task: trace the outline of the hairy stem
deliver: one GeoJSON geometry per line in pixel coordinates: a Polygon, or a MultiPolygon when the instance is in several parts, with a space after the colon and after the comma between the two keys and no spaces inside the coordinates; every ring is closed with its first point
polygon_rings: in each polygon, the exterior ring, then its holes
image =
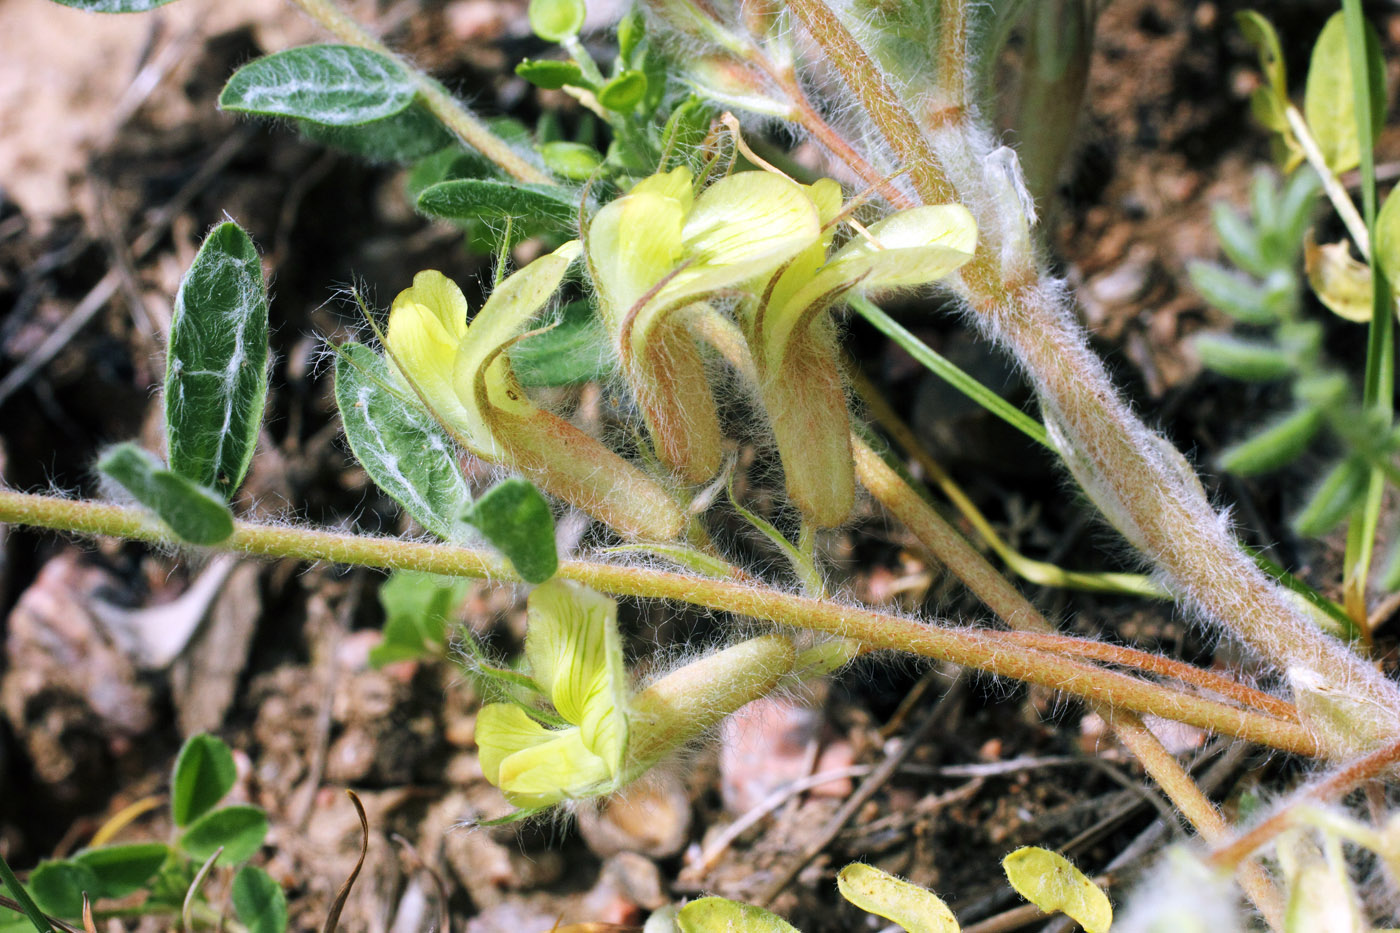
{"type": "MultiPolygon", "coordinates": [[[[1112,707],[1152,714],[1305,756],[1316,755],[1319,747],[1309,732],[1297,724],[1040,651],[1028,650],[994,631],[933,625],[876,611],[725,580],[713,580],[677,573],[582,560],[561,562],[558,575],[615,595],[666,599],[853,639],[868,649],[895,650],[949,662],[1094,700],[1112,707]]],[[[443,575],[518,580],[505,558],[476,549],[239,521],[223,549],[252,555],[424,571],[443,575]]],[[[130,507],[0,491],[0,522],[24,524],[83,534],[115,536],[167,546],[177,543],[152,516],[130,507]]]]}
{"type": "MultiPolygon", "coordinates": [[[[853,437],[857,471],[863,485],[914,533],[978,598],[1015,630],[1013,636],[1032,648],[1038,645],[1059,645],[1080,640],[1055,635],[1049,622],[950,525],[864,442],[853,437]]],[[[1207,840],[1223,837],[1227,829],[1216,808],[1175,757],[1168,752],[1146,726],[1138,714],[1091,698],[1090,705],[1105,721],[1173,803],[1207,840]]],[[[1238,879],[1245,891],[1275,927],[1280,929],[1281,907],[1278,895],[1257,865],[1247,866],[1238,879]]],[[[1228,682],[1225,693],[1250,705],[1259,702],[1246,687],[1228,682]]],[[[1103,657],[1130,662],[1131,653],[1108,645],[1095,645],[1103,657]]],[[[1202,680],[1175,667],[1174,672],[1195,683],[1202,680]]],[[[1297,714],[1284,704],[1283,715],[1297,714]]]]}
{"type": "Polygon", "coordinates": [[[555,184],[554,179],[524,158],[499,137],[437,82],[409,64],[336,5],[335,0],[293,0],[297,5],[325,29],[340,41],[378,53],[399,63],[416,81],[425,106],[464,143],[479,152],[517,181],[535,184],[555,184]]]}
{"type": "Polygon", "coordinates": [[[836,66],[902,164],[906,165],[916,188],[927,203],[949,203],[956,200],[956,193],[918,124],[882,71],[840,19],[822,0],[794,0],[787,5],[823,48],[832,64],[836,66]]]}

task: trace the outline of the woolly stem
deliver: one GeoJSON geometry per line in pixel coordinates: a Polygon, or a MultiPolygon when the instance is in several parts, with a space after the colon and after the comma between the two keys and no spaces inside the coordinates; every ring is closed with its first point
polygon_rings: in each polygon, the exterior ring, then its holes
{"type": "Polygon", "coordinates": [[[802,22],[825,52],[830,63],[836,67],[893,150],[900,163],[908,166],[910,177],[926,203],[949,203],[956,200],[956,192],[944,172],[935,153],[918,124],[880,68],[832,10],[820,0],[793,0],[787,6],[802,22]]]}
{"type": "Polygon", "coordinates": [[[464,143],[479,152],[517,181],[534,184],[555,184],[554,179],[520,155],[434,80],[409,64],[382,42],[370,34],[360,23],[340,9],[333,0],[293,0],[296,4],[321,26],[342,42],[372,51],[391,59],[402,66],[417,84],[425,106],[464,143]]]}
{"type": "Polygon", "coordinates": [[[1017,353],[1037,387],[1047,422],[1072,474],[1108,518],[1140,551],[1152,557],[1165,572],[1176,595],[1215,620],[1267,660],[1293,675],[1296,670],[1316,679],[1321,688],[1351,698],[1353,716],[1366,715],[1370,721],[1336,724],[1314,721],[1331,757],[1344,758],[1400,736],[1400,689],[1342,643],[1319,631],[1281,588],[1268,579],[1243,552],[1209,502],[1190,465],[1167,441],[1145,428],[1114,389],[1099,360],[1053,290],[1020,287],[1006,303],[975,294],[969,297],[993,335],[1017,353]]]}
{"type": "MultiPolygon", "coordinates": [[[[1077,640],[1054,634],[1052,625],[1002,575],[862,441],[853,437],[857,472],[863,485],[907,526],[972,592],[1016,631],[1010,636],[1034,649],[1036,645],[1064,648],[1077,640]]],[[[1222,838],[1227,828],[1214,805],[1176,759],[1161,744],[1136,713],[1090,698],[1090,707],[1100,715],[1177,808],[1207,840],[1222,838]]],[[[1282,913],[1278,895],[1257,864],[1241,871],[1239,882],[1256,905],[1277,929],[1282,913]]],[[[1108,645],[1095,645],[1091,650],[1114,662],[1133,663],[1135,653],[1108,645]]],[[[1225,688],[1227,694],[1251,706],[1257,703],[1255,692],[1236,684],[1225,688]]],[[[1172,673],[1198,683],[1203,679],[1180,670],[1190,665],[1179,665],[1172,673]]],[[[1282,703],[1284,715],[1297,713],[1282,703]]]]}
{"type": "MultiPolygon", "coordinates": [[[[870,610],[726,580],[712,580],[678,573],[578,560],[561,562],[558,575],[615,595],[668,599],[762,620],[851,638],[867,649],[895,650],[949,662],[1094,700],[1112,707],[1152,714],[1305,756],[1316,755],[1319,747],[1310,734],[1299,725],[1044,652],[1028,650],[993,631],[937,626],[870,610]]],[[[475,549],[239,521],[223,549],[257,556],[335,562],[389,569],[408,569],[453,576],[519,579],[503,557],[475,549]]],[[[167,546],[177,543],[157,521],[137,508],[0,491],[0,521],[91,535],[115,536],[167,546]]]]}

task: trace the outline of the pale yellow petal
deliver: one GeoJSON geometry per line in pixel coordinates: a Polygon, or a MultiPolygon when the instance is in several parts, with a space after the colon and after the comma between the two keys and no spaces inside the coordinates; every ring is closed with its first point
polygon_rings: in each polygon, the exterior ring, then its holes
{"type": "Polygon", "coordinates": [[[554,732],[549,740],[517,752],[504,759],[500,764],[498,786],[512,804],[524,809],[550,806],[568,799],[579,799],[605,792],[611,787],[612,776],[606,763],[584,746],[579,730],[572,728],[554,732]]]}
{"type": "Polygon", "coordinates": [[[506,703],[492,703],[482,707],[477,715],[475,734],[482,771],[488,782],[499,786],[499,774],[501,763],[509,756],[525,749],[550,741],[554,734],[529,716],[517,705],[506,703]]]}

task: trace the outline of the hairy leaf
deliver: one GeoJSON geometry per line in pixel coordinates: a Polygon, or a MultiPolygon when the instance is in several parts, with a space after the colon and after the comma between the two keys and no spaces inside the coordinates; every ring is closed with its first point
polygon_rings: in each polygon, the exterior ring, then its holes
{"type": "Polygon", "coordinates": [[[682,933],[799,933],[797,929],[776,915],[761,908],[718,897],[711,896],[692,901],[680,909],[676,916],[676,923],[682,933]]]}
{"type": "Polygon", "coordinates": [[[472,497],[460,471],[455,445],[423,407],[397,386],[383,359],[368,347],[353,343],[341,347],[336,364],[335,395],[350,448],[377,486],[396,501],[424,528],[446,540],[463,541],[466,530],[461,518],[472,497]]]}
{"type": "Polygon", "coordinates": [[[395,61],[372,51],[353,46],[328,44],[298,47],[260,58],[239,69],[229,80],[220,95],[219,105],[222,109],[265,116],[297,118],[331,126],[354,126],[382,120],[404,111],[414,100],[418,89],[413,77],[395,61]]]}
{"type": "Polygon", "coordinates": [[[215,228],[205,240],[177,293],[169,341],[165,393],[165,419],[171,469],[188,479],[231,496],[241,482],[252,459],[267,393],[268,305],[259,256],[253,242],[237,224],[228,221],[215,228]]]}
{"type": "Polygon", "coordinates": [[[301,132],[310,139],[375,162],[404,163],[419,159],[439,151],[453,143],[452,134],[421,103],[414,103],[395,115],[366,124],[351,126],[334,126],[303,120],[295,121],[301,132]]]}
{"type": "Polygon", "coordinates": [[[225,540],[234,532],[233,518],[226,501],[217,493],[165,468],[158,458],[129,441],[107,451],[97,465],[99,470],[120,484],[140,503],[153,511],[180,539],[196,545],[209,546],[225,540]]]}
{"type": "Polygon", "coordinates": [[[518,477],[504,480],[479,497],[466,514],[466,519],[482,533],[493,546],[504,553],[526,582],[538,584],[552,577],[558,567],[553,515],[548,502],[529,481],[518,477]]]}
{"type": "Polygon", "coordinates": [[[562,229],[573,223],[578,211],[578,200],[569,189],[550,186],[530,185],[487,179],[458,179],[441,182],[426,189],[419,196],[417,206],[419,210],[432,216],[453,220],[477,220],[498,221],[510,217],[536,227],[562,229]]]}
{"type": "Polygon", "coordinates": [[[1081,925],[1087,933],[1107,933],[1112,923],[1112,908],[1106,895],[1086,876],[1063,856],[1044,848],[1027,846],[1016,850],[1003,860],[1003,868],[1013,888],[1030,902],[1046,912],[1061,911],[1081,925]]]}
{"type": "Polygon", "coordinates": [[[839,891],[844,898],[861,909],[892,921],[911,933],[957,933],[960,929],[955,917],[943,901],[929,891],[865,864],[853,863],[842,869],[837,878],[839,891]]]}
{"type": "Polygon", "coordinates": [[[512,346],[509,351],[510,362],[521,384],[527,386],[555,386],[570,385],[608,377],[616,372],[617,362],[604,326],[587,301],[576,301],[565,305],[555,326],[527,338],[512,346]]]}

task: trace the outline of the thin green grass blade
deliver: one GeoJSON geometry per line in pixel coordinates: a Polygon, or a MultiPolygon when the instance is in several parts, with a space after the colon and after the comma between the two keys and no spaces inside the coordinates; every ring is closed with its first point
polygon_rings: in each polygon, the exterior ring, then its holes
{"type": "Polygon", "coordinates": [[[1041,423],[1009,403],[922,342],[873,303],[864,297],[855,297],[850,300],[851,307],[866,320],[898,344],[916,360],[988,411],[1040,444],[1053,451],[1046,429],[1041,423]]]}

